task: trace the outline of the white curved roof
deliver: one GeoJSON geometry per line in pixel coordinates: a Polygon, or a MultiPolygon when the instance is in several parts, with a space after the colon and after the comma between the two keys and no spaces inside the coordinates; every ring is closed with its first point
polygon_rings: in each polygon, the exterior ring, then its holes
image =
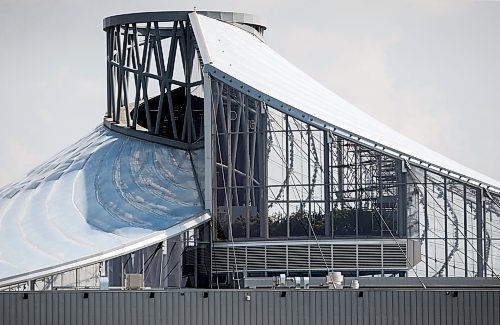
{"type": "Polygon", "coordinates": [[[340,131],[373,146],[377,144],[379,148],[406,159],[410,158],[413,162],[422,164],[427,167],[432,164],[435,170],[443,169],[444,174],[450,172],[452,176],[458,177],[462,176],[465,181],[469,179],[490,187],[500,192],[500,182],[462,165],[402,135],[341,98],[323,86],[282,57],[267,45],[251,34],[227,23],[194,13],[191,13],[190,18],[203,59],[206,71],[213,76],[242,89],[255,98],[266,101],[279,110],[306,120],[312,124],[340,131]]]}
{"type": "Polygon", "coordinates": [[[175,235],[194,225],[192,221],[199,222],[207,220],[209,215],[204,214],[191,163],[186,151],[140,140],[117,133],[100,126],[89,135],[32,171],[22,180],[0,189],[0,285],[5,278],[36,271],[59,267],[87,259],[97,261],[99,256],[112,256],[114,251],[124,252],[129,247],[153,240],[160,241],[165,237],[175,235]]]}

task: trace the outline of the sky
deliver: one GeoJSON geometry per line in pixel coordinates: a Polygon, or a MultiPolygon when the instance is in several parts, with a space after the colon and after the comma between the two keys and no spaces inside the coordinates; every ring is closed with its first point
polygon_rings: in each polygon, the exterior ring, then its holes
{"type": "Polygon", "coordinates": [[[195,1],[111,0],[107,1],[87,0],[0,0],[0,88],[2,125],[0,129],[0,187],[22,177],[25,173],[90,132],[101,123],[106,108],[105,63],[105,35],[102,29],[102,19],[107,16],[129,12],[183,10],[214,10],[246,12],[266,17],[268,29],[265,33],[267,43],[280,54],[339,95],[403,134],[467,166],[500,181],[500,36],[500,0],[482,1],[462,0],[336,1],[283,1],[269,0],[237,1],[231,0],[195,1]]]}

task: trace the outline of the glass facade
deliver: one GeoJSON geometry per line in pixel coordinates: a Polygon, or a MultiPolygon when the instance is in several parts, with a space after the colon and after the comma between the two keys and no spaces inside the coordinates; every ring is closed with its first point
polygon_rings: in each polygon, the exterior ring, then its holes
{"type": "Polygon", "coordinates": [[[500,228],[494,225],[500,220],[499,197],[479,188],[437,172],[386,154],[380,149],[360,144],[356,139],[340,136],[330,130],[317,128],[290,114],[284,113],[219,81],[212,80],[212,145],[215,164],[213,182],[214,239],[220,241],[362,239],[409,239],[421,260],[408,275],[431,276],[496,276],[495,268],[500,262],[500,228]]]}
{"type": "Polygon", "coordinates": [[[314,127],[251,98],[220,82],[212,81],[214,129],[212,133],[215,159],[214,209],[217,213],[216,238],[220,240],[260,238],[270,238],[395,237],[406,236],[406,213],[405,205],[406,182],[401,161],[389,157],[323,130],[314,127]]]}

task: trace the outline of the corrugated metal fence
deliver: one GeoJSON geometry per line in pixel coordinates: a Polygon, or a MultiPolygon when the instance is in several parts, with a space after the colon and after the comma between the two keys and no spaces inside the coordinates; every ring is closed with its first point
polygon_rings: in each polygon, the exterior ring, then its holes
{"type": "Polygon", "coordinates": [[[500,291],[486,290],[456,291],[428,290],[422,291],[369,289],[356,291],[352,290],[219,290],[137,291],[61,291],[0,293],[1,324],[177,324],[339,324],[454,324],[500,324],[500,291]]]}

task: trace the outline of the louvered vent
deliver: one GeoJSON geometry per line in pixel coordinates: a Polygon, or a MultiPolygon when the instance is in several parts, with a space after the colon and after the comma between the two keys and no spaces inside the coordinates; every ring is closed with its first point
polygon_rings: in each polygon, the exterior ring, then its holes
{"type": "Polygon", "coordinates": [[[227,272],[228,270],[228,247],[213,247],[212,250],[212,268],[213,272],[227,272]]]}
{"type": "Polygon", "coordinates": [[[333,245],[333,268],[336,269],[343,268],[352,269],[356,269],[356,260],[357,256],[356,251],[356,245],[333,245]]]}
{"type": "Polygon", "coordinates": [[[310,245],[310,269],[314,270],[315,269],[322,269],[320,270],[328,269],[332,267],[332,255],[331,253],[332,249],[332,245],[320,245],[318,248],[318,245],[310,245]]]}
{"type": "Polygon", "coordinates": [[[229,269],[231,270],[244,270],[247,263],[246,260],[246,248],[244,247],[229,247],[229,252],[228,250],[229,256],[228,255],[229,269]]]}
{"type": "Polygon", "coordinates": [[[358,245],[358,268],[369,268],[373,269],[382,268],[382,252],[381,245],[358,245]]]}
{"type": "Polygon", "coordinates": [[[393,244],[384,244],[383,247],[384,258],[383,260],[384,264],[384,268],[394,268],[398,269],[399,268],[406,267],[407,261],[406,263],[406,258],[404,254],[406,254],[406,245],[400,245],[400,246],[393,244]]]}
{"type": "Polygon", "coordinates": [[[248,254],[247,263],[247,270],[251,271],[254,270],[264,270],[266,269],[266,265],[265,246],[257,246],[253,247],[247,247],[247,256],[248,254]]]}
{"type": "Polygon", "coordinates": [[[308,245],[288,245],[288,269],[295,270],[305,270],[309,269],[308,258],[309,253],[308,250],[308,245]]]}
{"type": "Polygon", "coordinates": [[[284,244],[279,246],[266,246],[266,268],[269,270],[283,270],[287,269],[287,248],[284,244]]]}
{"type": "Polygon", "coordinates": [[[361,241],[353,244],[329,242],[316,243],[294,241],[289,244],[270,245],[264,242],[260,243],[253,242],[249,243],[240,243],[234,248],[231,243],[219,243],[212,249],[212,271],[217,272],[231,272],[236,269],[250,271],[273,271],[296,270],[304,271],[313,270],[366,270],[375,271],[384,269],[397,270],[404,270],[408,268],[405,254],[407,249],[406,242],[402,242],[398,245],[393,242],[389,244],[382,241],[366,244],[361,241]]]}

